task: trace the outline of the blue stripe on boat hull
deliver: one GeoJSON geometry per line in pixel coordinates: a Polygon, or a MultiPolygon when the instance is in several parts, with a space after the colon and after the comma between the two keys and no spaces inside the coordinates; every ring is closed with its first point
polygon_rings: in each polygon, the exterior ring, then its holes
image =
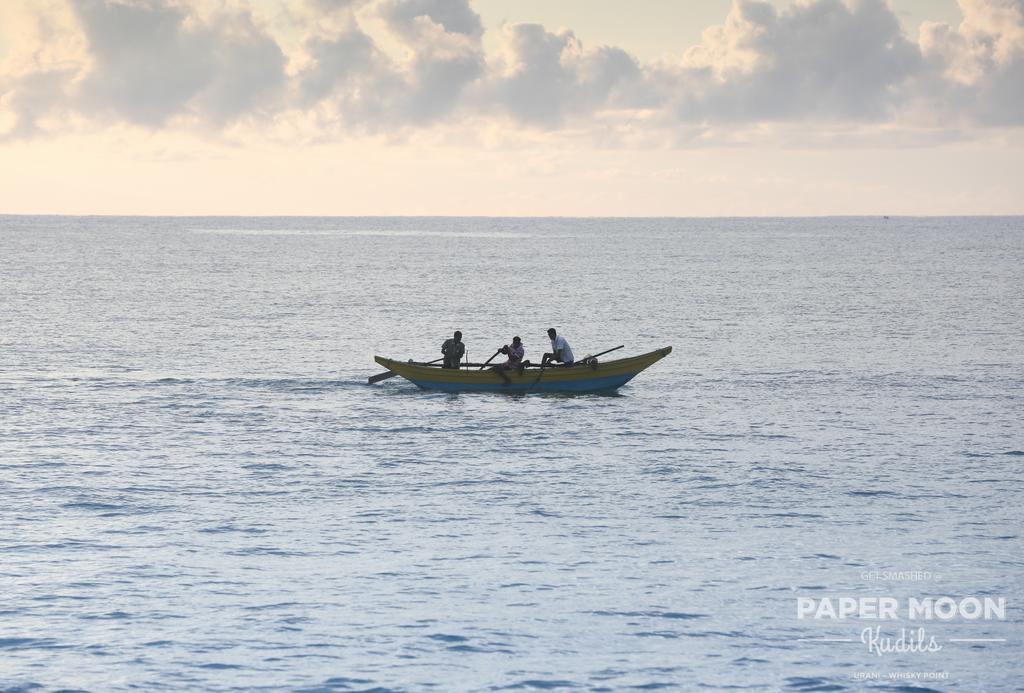
{"type": "Polygon", "coordinates": [[[422,381],[413,380],[414,384],[423,389],[453,392],[481,392],[485,391],[496,392],[588,392],[606,391],[620,387],[637,375],[632,373],[624,375],[569,381],[555,381],[531,383],[513,383],[507,386],[493,383],[465,383],[422,381]]]}

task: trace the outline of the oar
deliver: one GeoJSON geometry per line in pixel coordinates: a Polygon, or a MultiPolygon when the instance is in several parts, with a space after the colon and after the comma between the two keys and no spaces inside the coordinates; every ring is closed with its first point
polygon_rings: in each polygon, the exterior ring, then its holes
{"type": "MultiPolygon", "coordinates": [[[[373,384],[389,378],[394,377],[399,374],[389,370],[368,378],[368,384],[373,384]]],[[[434,364],[443,360],[443,357],[430,362],[428,364],[434,364]]]]}
{"type": "Polygon", "coordinates": [[[480,366],[479,370],[483,370],[500,352],[501,354],[501,349],[500,349],[494,353],[482,366],[480,366]]]}
{"type": "Polygon", "coordinates": [[[620,349],[624,348],[625,345],[621,345],[616,347],[591,356],[587,356],[580,362],[584,363],[591,359],[595,359],[596,358],[620,349]]]}

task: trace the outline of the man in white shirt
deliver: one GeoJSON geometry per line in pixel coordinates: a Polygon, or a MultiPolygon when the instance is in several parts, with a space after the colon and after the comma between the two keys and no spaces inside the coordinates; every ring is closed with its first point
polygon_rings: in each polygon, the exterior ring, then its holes
{"type": "Polygon", "coordinates": [[[551,341],[553,353],[545,353],[542,360],[542,366],[546,366],[551,362],[559,362],[565,366],[571,366],[574,362],[574,357],[571,349],[567,341],[564,337],[557,334],[554,328],[548,329],[548,335],[551,341]]]}

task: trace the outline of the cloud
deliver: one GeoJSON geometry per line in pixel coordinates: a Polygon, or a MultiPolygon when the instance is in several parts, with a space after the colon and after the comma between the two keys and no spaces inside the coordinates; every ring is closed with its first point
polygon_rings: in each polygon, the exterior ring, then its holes
{"type": "Polygon", "coordinates": [[[675,107],[683,120],[720,120],[757,122],[796,119],[861,120],[883,120],[891,117],[900,104],[900,89],[920,70],[921,58],[918,48],[905,38],[898,21],[884,0],[820,0],[795,5],[780,13],[770,3],[757,0],[737,0],[724,25],[706,30],[701,44],[689,50],[684,57],[675,107]]]}
{"type": "Polygon", "coordinates": [[[465,0],[384,0],[379,7],[379,12],[388,22],[391,27],[411,39],[416,40],[421,33],[423,21],[426,20],[441,27],[445,33],[460,34],[478,39],[482,37],[484,29],[479,16],[465,0]]]}
{"type": "Polygon", "coordinates": [[[0,129],[5,137],[35,137],[82,120],[96,125],[123,122],[150,129],[200,128],[212,133],[238,122],[312,122],[331,137],[350,132],[399,133],[441,125],[454,128],[497,123],[526,132],[556,130],[605,137],[610,124],[649,134],[653,140],[684,142],[729,130],[731,141],[746,141],[777,126],[800,125],[808,134],[876,130],[965,131],[1024,125],[1024,0],[959,0],[964,20],[958,25],[925,22],[916,38],[907,37],[886,0],[801,0],[780,11],[766,0],[735,0],[722,24],[707,28],[700,42],[676,58],[643,63],[617,46],[586,46],[571,29],[551,30],[535,22],[502,26],[499,53],[484,52],[484,25],[468,0],[308,0],[276,14],[263,4],[258,14],[249,0],[47,0],[34,14],[39,26],[34,45],[21,46],[0,63],[0,129]]]}
{"type": "Polygon", "coordinates": [[[191,115],[221,125],[269,105],[285,86],[285,58],[277,44],[254,24],[251,15],[246,11],[216,16],[206,23],[182,7],[154,2],[126,3],[103,0],[74,0],[73,6],[88,42],[91,65],[85,72],[78,90],[83,108],[100,112],[109,112],[135,124],[157,128],[176,115],[191,115]]]}
{"type": "Polygon", "coordinates": [[[68,118],[69,104],[68,88],[78,71],[78,63],[82,50],[82,42],[69,35],[75,24],[54,0],[39,0],[30,8],[11,3],[0,3],[0,139],[25,139],[46,133],[43,121],[68,118]]]}
{"type": "Polygon", "coordinates": [[[303,103],[307,105],[323,102],[329,109],[331,120],[369,130],[424,125],[448,115],[457,107],[464,89],[483,74],[485,63],[481,41],[483,27],[477,14],[471,10],[467,0],[386,0],[373,6],[374,16],[382,20],[391,40],[397,43],[404,53],[400,59],[392,57],[354,21],[331,33],[311,37],[305,44],[312,63],[298,75],[303,103]]]}
{"type": "Polygon", "coordinates": [[[939,100],[946,108],[939,115],[968,122],[996,125],[1024,125],[1024,0],[960,0],[964,20],[957,28],[944,23],[925,22],[920,31],[920,46],[929,70],[927,81],[923,82],[919,98],[926,103],[939,100]]]}
{"type": "Polygon", "coordinates": [[[521,23],[505,26],[505,55],[503,63],[492,75],[484,90],[485,98],[491,107],[523,123],[544,127],[559,127],[569,119],[587,115],[607,109],[641,107],[645,101],[644,75],[637,61],[622,49],[605,46],[588,49],[568,30],[550,32],[538,24],[521,23]]]}
{"type": "Polygon", "coordinates": [[[6,86],[0,82],[0,104],[10,112],[10,127],[0,137],[0,141],[7,139],[28,139],[41,133],[40,122],[67,102],[66,86],[72,74],[69,70],[45,69],[31,72],[17,80],[16,84],[6,86]]]}
{"type": "Polygon", "coordinates": [[[579,50],[579,45],[571,31],[552,33],[539,24],[516,24],[506,27],[506,45],[508,53],[508,67],[505,73],[497,77],[493,86],[498,105],[514,117],[530,123],[556,126],[561,124],[566,106],[572,99],[570,92],[576,81],[571,66],[562,64],[562,54],[579,50]]]}
{"type": "MultiPolygon", "coordinates": [[[[1024,41],[1024,0],[961,0],[965,21],[958,27],[925,24],[919,43],[908,38],[885,0],[806,0],[781,11],[765,0],[736,0],[722,25],[707,28],[699,44],[688,49],[678,61],[642,64],[620,49],[603,46],[587,49],[570,30],[550,31],[538,24],[504,26],[506,55],[489,73],[484,108],[541,129],[575,126],[621,112],[635,123],[640,112],[648,125],[671,129],[673,141],[684,142],[741,127],[763,132],[769,124],[800,123],[821,129],[824,140],[833,141],[838,126],[872,123],[885,128],[927,129],[1017,124],[1024,115],[1024,62],[1021,58],[1024,41]]],[[[732,132],[729,141],[744,140],[732,132]]]]}
{"type": "Polygon", "coordinates": [[[329,12],[341,10],[349,9],[362,4],[364,0],[308,0],[314,10],[320,10],[329,12]]]}
{"type": "Polygon", "coordinates": [[[303,104],[311,105],[338,91],[345,90],[357,93],[373,89],[375,79],[371,78],[376,66],[386,59],[377,48],[372,39],[354,25],[328,38],[317,37],[309,39],[306,47],[313,61],[312,65],[299,76],[303,104]]]}

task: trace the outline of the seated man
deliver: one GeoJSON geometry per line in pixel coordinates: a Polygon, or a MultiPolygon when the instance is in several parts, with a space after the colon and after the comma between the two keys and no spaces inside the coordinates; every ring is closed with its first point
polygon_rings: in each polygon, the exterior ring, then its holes
{"type": "Polygon", "coordinates": [[[442,344],[441,351],[444,357],[443,362],[443,368],[452,369],[458,369],[465,352],[465,346],[461,339],[463,334],[459,331],[455,331],[453,337],[447,340],[442,344]]]}
{"type": "Polygon", "coordinates": [[[564,337],[557,334],[555,328],[549,328],[548,333],[552,346],[552,353],[545,353],[542,360],[542,367],[546,366],[551,362],[558,362],[565,366],[571,366],[574,362],[574,357],[571,349],[567,341],[564,337]]]}
{"type": "Polygon", "coordinates": [[[491,370],[497,373],[507,386],[511,382],[505,371],[521,369],[525,351],[519,336],[514,336],[511,346],[505,344],[499,351],[508,356],[508,360],[505,362],[492,367],[491,370]]]}

